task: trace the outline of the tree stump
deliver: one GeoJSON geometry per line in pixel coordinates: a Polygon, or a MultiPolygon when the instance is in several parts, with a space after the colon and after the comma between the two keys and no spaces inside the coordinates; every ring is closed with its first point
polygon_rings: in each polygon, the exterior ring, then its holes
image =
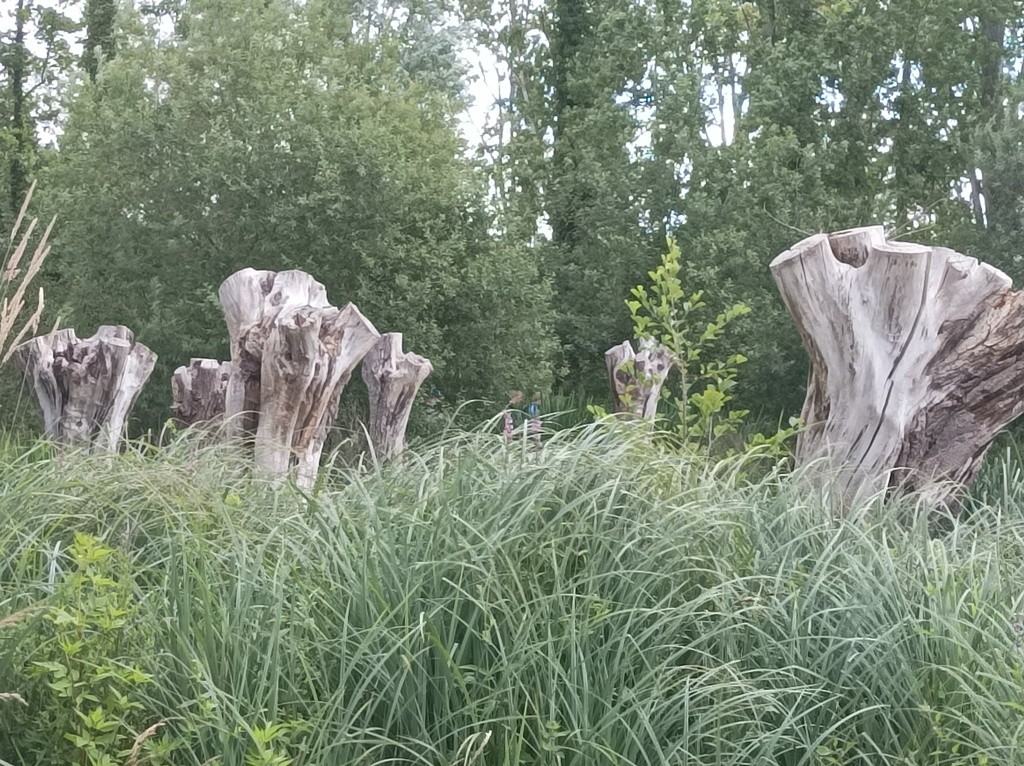
{"type": "Polygon", "coordinates": [[[123,326],[101,326],[93,337],[79,340],[73,329],[62,330],[32,339],[16,348],[15,355],[29,378],[42,419],[46,438],[67,445],[90,445],[113,451],[123,436],[130,412],[154,368],[157,357],[149,348],[135,341],[132,332],[123,326]]]}
{"type": "Polygon", "coordinates": [[[810,356],[812,370],[802,415],[808,429],[798,439],[796,454],[798,465],[824,459],[843,508],[888,488],[926,490],[936,503],[944,503],[975,477],[983,457],[999,431],[1024,411],[1024,295],[1012,291],[1011,279],[997,269],[948,249],[886,240],[882,226],[811,236],[775,258],[771,270],[810,356]]]}
{"type": "Polygon", "coordinates": [[[639,351],[635,352],[630,342],[626,341],[608,350],[605,354],[615,412],[651,422],[655,420],[662,387],[674,361],[668,350],[662,345],[651,339],[640,339],[639,351]]]}
{"type": "Polygon", "coordinates": [[[369,439],[379,460],[389,461],[406,449],[405,436],[409,418],[416,394],[423,382],[433,370],[430,360],[415,354],[402,352],[402,333],[385,333],[362,361],[362,377],[369,390],[370,412],[369,439]]]}
{"type": "Polygon", "coordinates": [[[271,272],[247,268],[235,273],[223,282],[219,290],[219,297],[228,327],[231,349],[231,373],[225,396],[225,411],[229,432],[236,435],[254,435],[257,429],[261,399],[260,392],[263,348],[279,313],[292,307],[305,306],[325,309],[328,305],[325,287],[303,271],[271,272]]]}
{"type": "Polygon", "coordinates": [[[196,426],[217,426],[223,422],[225,410],[225,397],[231,372],[231,363],[210,359],[192,359],[188,366],[177,367],[172,378],[172,408],[175,418],[175,423],[181,428],[196,426]]]}
{"type": "Polygon", "coordinates": [[[225,413],[234,433],[252,438],[256,468],[275,478],[282,478],[295,469],[299,486],[313,487],[327,433],[336,416],[340,397],[355,367],[380,336],[376,330],[351,302],[341,309],[329,305],[324,286],[302,271],[269,272],[246,269],[227,279],[219,289],[231,340],[232,362],[225,398],[225,413]]]}

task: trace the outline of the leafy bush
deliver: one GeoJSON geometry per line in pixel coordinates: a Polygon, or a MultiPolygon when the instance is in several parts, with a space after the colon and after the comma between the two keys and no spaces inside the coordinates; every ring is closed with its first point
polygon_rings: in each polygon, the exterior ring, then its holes
{"type": "MultiPolygon", "coordinates": [[[[18,686],[27,689],[26,727],[22,732],[40,763],[113,766],[129,755],[137,737],[133,726],[142,707],[136,692],[151,679],[136,666],[123,660],[123,652],[130,651],[141,661],[148,644],[143,636],[132,635],[134,606],[130,570],[124,556],[88,534],[76,533],[66,555],[71,568],[60,578],[40,612],[43,618],[30,643],[25,646],[25,673],[18,686]]],[[[51,564],[58,567],[63,557],[51,560],[51,564]]]]}
{"type": "MultiPolygon", "coordinates": [[[[675,421],[668,426],[679,445],[689,450],[735,454],[738,434],[750,411],[731,408],[740,367],[748,360],[742,354],[732,353],[716,359],[714,355],[727,328],[736,320],[750,313],[750,308],[741,302],[730,306],[709,320],[704,317],[704,291],[686,293],[680,277],[682,254],[671,238],[659,266],[649,272],[650,286],[637,285],[626,302],[637,339],[655,342],[669,354],[673,364],[661,392],[675,421]]],[[[789,425],[768,436],[757,432],[747,439],[742,450],[744,456],[779,461],[789,456],[786,442],[794,436],[800,425],[799,418],[790,418],[789,425]]],[[[605,414],[601,408],[591,406],[590,411],[599,416],[605,414]]]]}
{"type": "MultiPolygon", "coordinates": [[[[641,284],[633,288],[627,304],[636,337],[656,340],[671,354],[676,369],[675,406],[679,419],[677,429],[684,442],[711,445],[716,438],[735,432],[749,411],[728,409],[739,368],[747,359],[741,354],[730,354],[721,360],[708,360],[706,354],[710,346],[721,338],[727,326],[737,319],[750,313],[747,304],[737,303],[727,308],[711,321],[705,323],[694,321],[704,304],[702,290],[686,295],[679,276],[681,254],[674,240],[669,240],[667,252],[663,254],[661,264],[649,273],[651,284],[650,290],[641,284]]],[[[666,396],[671,395],[672,385],[662,390],[666,396]]]]}

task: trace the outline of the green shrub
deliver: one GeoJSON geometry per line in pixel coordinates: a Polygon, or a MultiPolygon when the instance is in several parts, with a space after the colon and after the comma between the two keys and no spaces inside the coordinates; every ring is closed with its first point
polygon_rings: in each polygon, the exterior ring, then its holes
{"type": "Polygon", "coordinates": [[[54,558],[53,566],[69,565],[38,612],[41,617],[29,643],[23,644],[24,674],[20,686],[27,690],[26,721],[32,724],[21,731],[36,752],[36,762],[88,766],[111,766],[121,763],[130,752],[136,737],[135,723],[142,717],[137,691],[152,680],[132,660],[142,661],[146,653],[146,638],[134,632],[134,595],[129,562],[116,551],[86,533],[76,533],[65,557],[54,558]]]}
{"type": "MultiPolygon", "coordinates": [[[[681,280],[681,252],[671,239],[658,267],[648,273],[651,286],[637,285],[626,302],[637,339],[657,342],[670,355],[673,364],[661,391],[668,417],[660,419],[662,435],[673,434],[672,444],[685,450],[720,455],[741,455],[748,464],[758,460],[776,464],[789,458],[788,443],[801,425],[799,418],[790,418],[788,425],[767,436],[758,432],[743,438],[740,432],[750,411],[730,407],[738,385],[739,368],[748,360],[741,353],[717,354],[727,328],[738,319],[750,313],[750,307],[738,302],[708,320],[703,291],[686,293],[681,280]]],[[[590,406],[588,410],[599,417],[605,415],[603,408],[590,406]]]]}

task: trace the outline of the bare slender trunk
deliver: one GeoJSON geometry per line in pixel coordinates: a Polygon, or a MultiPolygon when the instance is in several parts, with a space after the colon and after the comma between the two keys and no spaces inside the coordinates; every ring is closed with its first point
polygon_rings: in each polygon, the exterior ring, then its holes
{"type": "Polygon", "coordinates": [[[18,0],[15,12],[15,29],[10,69],[11,123],[15,146],[11,154],[9,165],[9,189],[12,212],[16,217],[28,186],[27,159],[31,148],[32,138],[29,133],[25,86],[28,53],[25,42],[27,11],[24,0],[18,0]]]}

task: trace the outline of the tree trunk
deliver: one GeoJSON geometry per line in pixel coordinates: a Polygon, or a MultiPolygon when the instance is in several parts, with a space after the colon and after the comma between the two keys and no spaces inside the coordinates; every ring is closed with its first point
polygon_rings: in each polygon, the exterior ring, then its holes
{"type": "Polygon", "coordinates": [[[655,420],[662,387],[674,362],[666,347],[647,338],[639,341],[639,352],[635,352],[630,342],[626,341],[608,350],[605,355],[613,399],[615,412],[629,415],[636,419],[655,420]]]}
{"type": "Polygon", "coordinates": [[[14,10],[15,26],[12,44],[9,52],[10,122],[14,146],[10,150],[8,175],[11,210],[13,215],[17,216],[28,186],[28,163],[34,136],[30,131],[30,110],[25,96],[29,57],[26,41],[26,25],[29,12],[25,5],[25,0],[19,0],[14,10]]]}
{"type": "Polygon", "coordinates": [[[975,477],[985,453],[1000,430],[1024,411],[1024,296],[1011,290],[1011,279],[995,268],[948,249],[887,241],[880,226],[809,237],[776,258],[771,265],[773,275],[810,355],[812,370],[802,416],[808,428],[798,439],[796,455],[799,465],[824,460],[842,508],[891,487],[927,491],[935,503],[944,503],[975,477]]]}
{"type": "Polygon", "coordinates": [[[86,32],[81,61],[84,69],[92,80],[96,78],[101,58],[108,60],[113,57],[115,48],[115,29],[117,10],[117,0],[87,0],[84,13],[86,32]]]}
{"type": "Polygon", "coordinates": [[[380,337],[374,327],[350,302],[341,310],[334,308],[299,307],[279,316],[269,337],[263,354],[260,417],[256,437],[255,461],[258,468],[273,476],[283,476],[289,467],[289,460],[294,460],[300,486],[310,487],[314,484],[324,443],[337,414],[340,397],[355,368],[380,337]]]}
{"type": "Polygon", "coordinates": [[[271,272],[245,269],[228,278],[219,289],[231,340],[232,364],[225,399],[225,411],[233,433],[253,438],[254,458],[257,469],[280,480],[295,468],[300,487],[313,487],[327,433],[336,416],[340,397],[355,367],[379,338],[377,331],[352,303],[339,310],[328,303],[324,286],[302,271],[271,272]]]}
{"type": "Polygon", "coordinates": [[[326,289],[309,275],[299,271],[289,271],[278,273],[247,268],[237,272],[223,282],[219,290],[219,296],[225,316],[230,339],[232,368],[225,399],[225,412],[231,434],[239,435],[254,435],[257,429],[260,404],[260,388],[263,348],[277,315],[288,308],[299,306],[327,307],[326,289]]]}
{"type": "Polygon", "coordinates": [[[129,414],[155,365],[157,356],[144,345],[135,342],[132,332],[123,326],[102,326],[92,338],[79,339],[71,328],[35,338],[17,347],[14,353],[30,379],[43,422],[45,436],[57,442],[72,445],[93,445],[114,451],[123,435],[129,414]]]}
{"type": "Polygon", "coordinates": [[[362,377],[369,390],[370,410],[369,437],[377,458],[382,461],[390,460],[406,449],[406,430],[416,392],[433,370],[430,361],[423,357],[402,351],[402,333],[385,333],[363,360],[362,377]]]}
{"type": "Polygon", "coordinates": [[[225,410],[225,397],[231,373],[231,363],[210,359],[192,359],[189,365],[176,368],[172,378],[173,409],[176,424],[182,428],[197,426],[217,426],[223,422],[225,410]]]}
{"type": "MultiPolygon", "coordinates": [[[[995,119],[1001,110],[1001,102],[1000,95],[1006,82],[1003,77],[1004,42],[1006,29],[1004,16],[994,14],[992,8],[982,10],[980,17],[981,33],[988,44],[982,48],[980,59],[980,76],[979,99],[981,110],[978,116],[980,125],[995,119]]],[[[990,212],[991,200],[985,190],[980,167],[972,167],[968,175],[970,186],[970,197],[976,225],[980,228],[988,228],[988,222],[991,218],[990,212]]]]}

